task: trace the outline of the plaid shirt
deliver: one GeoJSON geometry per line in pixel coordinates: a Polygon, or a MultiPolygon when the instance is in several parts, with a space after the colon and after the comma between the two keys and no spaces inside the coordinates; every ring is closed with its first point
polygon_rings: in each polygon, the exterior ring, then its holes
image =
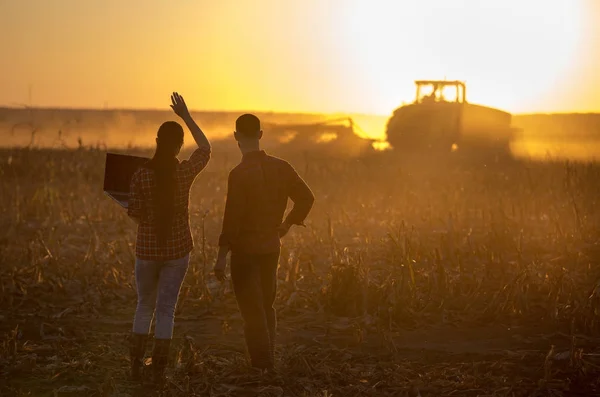
{"type": "Polygon", "coordinates": [[[227,196],[223,220],[222,232],[219,241],[219,246],[229,246],[232,252],[248,254],[265,254],[277,252],[281,247],[278,229],[282,222],[289,198],[293,201],[294,205],[286,217],[286,221],[295,225],[301,225],[309,213],[314,203],[314,195],[303,179],[298,175],[293,166],[284,160],[270,155],[261,150],[248,153],[243,156],[242,162],[233,169],[229,175],[227,196]]]}
{"type": "Polygon", "coordinates": [[[157,238],[154,222],[156,216],[152,191],[155,187],[154,172],[150,169],[143,167],[137,170],[132,177],[130,188],[130,195],[128,209],[128,215],[138,221],[136,245],[136,256],[140,259],[162,261],[176,259],[183,257],[192,251],[194,245],[189,224],[189,194],[191,186],[197,176],[206,166],[210,159],[211,153],[210,148],[200,147],[194,151],[188,160],[181,161],[176,168],[176,190],[174,203],[175,207],[174,216],[171,228],[167,235],[167,242],[165,247],[158,247],[157,238]]]}

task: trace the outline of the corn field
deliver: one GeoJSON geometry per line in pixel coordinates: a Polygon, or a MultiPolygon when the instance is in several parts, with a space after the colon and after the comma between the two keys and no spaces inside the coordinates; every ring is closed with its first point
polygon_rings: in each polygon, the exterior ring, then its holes
{"type": "MultiPolygon", "coordinates": [[[[128,381],[128,341],[136,299],[133,274],[135,225],[121,208],[102,192],[105,149],[81,146],[77,149],[1,149],[0,156],[0,395],[4,396],[148,396],[150,392],[168,396],[559,396],[600,395],[600,164],[520,161],[499,166],[412,166],[388,151],[361,158],[320,158],[309,153],[282,153],[310,185],[317,200],[304,228],[295,228],[283,241],[276,306],[279,318],[277,357],[281,378],[269,383],[248,371],[241,322],[229,280],[221,285],[212,274],[227,187],[227,173],[239,160],[240,154],[216,143],[211,162],[192,187],[190,212],[195,247],[177,307],[174,343],[165,391],[148,391],[128,381]]],[[[151,156],[151,150],[131,149],[128,153],[151,156]]]]}

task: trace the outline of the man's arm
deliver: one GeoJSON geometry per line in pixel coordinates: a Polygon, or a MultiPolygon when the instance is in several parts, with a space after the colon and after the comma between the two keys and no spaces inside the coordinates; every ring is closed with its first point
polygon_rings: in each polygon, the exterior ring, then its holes
{"type": "Polygon", "coordinates": [[[219,248],[216,263],[214,269],[215,276],[220,281],[225,281],[225,272],[227,260],[227,255],[231,250],[239,233],[241,223],[245,204],[245,197],[243,194],[243,190],[241,185],[242,181],[235,178],[233,172],[231,172],[228,179],[228,186],[226,202],[223,219],[222,231],[219,240],[219,248]]]}
{"type": "Polygon", "coordinates": [[[229,176],[226,202],[223,219],[222,231],[219,240],[219,249],[220,255],[224,255],[226,256],[234,244],[239,232],[243,215],[245,208],[245,198],[242,186],[242,181],[232,172],[229,176]]]}
{"type": "Polygon", "coordinates": [[[290,199],[292,200],[294,204],[292,209],[285,218],[284,223],[288,229],[292,225],[302,225],[311,210],[315,200],[314,194],[303,179],[297,173],[293,166],[289,165],[288,178],[289,176],[289,190],[288,194],[290,199]]]}

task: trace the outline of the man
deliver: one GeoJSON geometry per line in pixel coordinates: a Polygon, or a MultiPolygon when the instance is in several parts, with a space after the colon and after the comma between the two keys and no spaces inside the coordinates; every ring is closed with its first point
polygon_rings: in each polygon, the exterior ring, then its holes
{"type": "Polygon", "coordinates": [[[231,274],[235,296],[243,319],[246,343],[253,367],[272,373],[274,369],[274,349],[276,329],[276,314],[273,306],[276,295],[277,281],[277,270],[281,246],[280,239],[287,234],[292,225],[302,225],[314,203],[314,196],[311,190],[288,162],[269,155],[259,147],[263,133],[258,117],[245,113],[237,119],[234,135],[242,155],[242,160],[229,174],[227,195],[218,255],[214,270],[217,278],[221,281],[225,280],[226,257],[231,250],[231,274]],[[289,197],[294,203],[293,208],[283,220],[289,197]]]}

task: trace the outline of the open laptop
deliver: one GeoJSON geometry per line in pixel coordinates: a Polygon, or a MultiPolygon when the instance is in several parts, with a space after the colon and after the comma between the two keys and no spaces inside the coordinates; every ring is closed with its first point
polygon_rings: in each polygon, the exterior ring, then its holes
{"type": "Polygon", "coordinates": [[[133,175],[139,168],[149,160],[148,158],[122,154],[111,153],[107,153],[106,157],[104,181],[103,189],[106,194],[124,208],[128,208],[130,183],[133,175]]]}

